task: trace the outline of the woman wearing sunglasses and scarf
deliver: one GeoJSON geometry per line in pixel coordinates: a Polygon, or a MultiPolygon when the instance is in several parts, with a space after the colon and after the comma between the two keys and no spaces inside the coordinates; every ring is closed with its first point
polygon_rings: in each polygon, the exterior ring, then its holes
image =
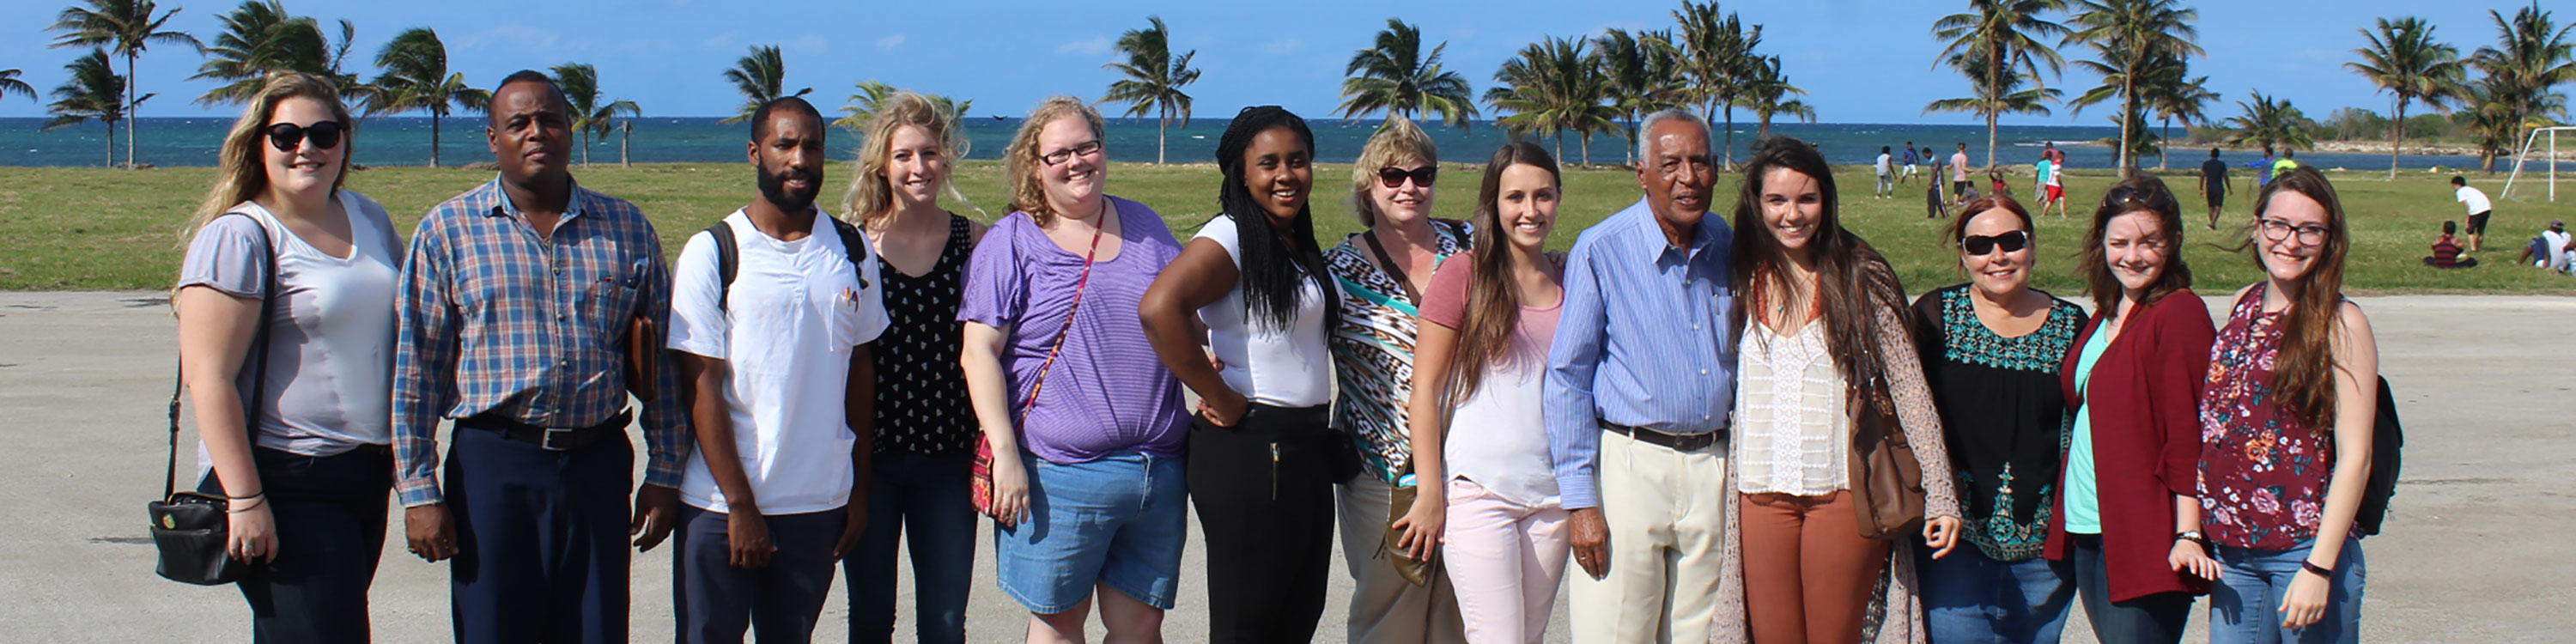
{"type": "Polygon", "coordinates": [[[2033,217],[2012,198],[1996,196],[1972,201],[1946,231],[1969,282],[1935,290],[1914,301],[1914,333],[1924,371],[1940,413],[1964,516],[1967,546],[1939,559],[1922,550],[1920,576],[1928,630],[1933,642],[2056,642],[2075,591],[2071,568],[2041,556],[2067,437],[2067,407],[2058,378],[2059,364],[2087,317],[2079,306],[2030,287],[2036,255],[2033,217]]]}
{"type": "Polygon", "coordinates": [[[187,230],[191,238],[174,295],[183,379],[191,393],[202,442],[199,491],[229,498],[229,555],[253,566],[237,584],[251,608],[255,642],[368,641],[367,597],[385,538],[393,465],[389,448],[395,288],[403,252],[383,207],[342,187],[351,150],[350,115],[329,83],[305,74],[272,75],[228,135],[219,152],[218,178],[187,230]]]}

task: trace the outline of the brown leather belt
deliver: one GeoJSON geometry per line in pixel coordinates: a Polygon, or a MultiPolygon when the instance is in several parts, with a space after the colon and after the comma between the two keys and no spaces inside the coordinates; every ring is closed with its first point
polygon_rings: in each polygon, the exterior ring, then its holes
{"type": "Polygon", "coordinates": [[[1616,424],[1605,420],[1596,420],[1600,428],[1628,436],[1638,441],[1661,446],[1677,451],[1689,452],[1704,449],[1727,439],[1730,430],[1722,428],[1710,432],[1695,434],[1671,434],[1648,428],[1616,424]]]}

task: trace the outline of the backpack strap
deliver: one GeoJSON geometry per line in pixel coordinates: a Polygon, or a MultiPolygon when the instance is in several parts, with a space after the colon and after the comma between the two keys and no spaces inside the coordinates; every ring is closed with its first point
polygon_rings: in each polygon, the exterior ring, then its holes
{"type": "Polygon", "coordinates": [[[739,253],[738,242],[734,231],[728,222],[721,220],[704,230],[712,237],[716,247],[719,277],[719,291],[718,308],[720,312],[729,312],[729,297],[730,287],[735,280],[738,272],[739,253]]]}
{"type": "Polygon", "coordinates": [[[872,257],[872,252],[863,235],[856,226],[840,219],[818,213],[818,217],[830,222],[841,241],[848,259],[854,270],[854,274],[862,291],[871,287],[865,277],[867,263],[872,257]]]}

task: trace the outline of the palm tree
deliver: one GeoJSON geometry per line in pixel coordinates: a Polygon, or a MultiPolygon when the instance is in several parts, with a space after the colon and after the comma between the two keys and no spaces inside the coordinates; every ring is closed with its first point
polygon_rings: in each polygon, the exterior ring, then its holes
{"type": "MultiPolygon", "coordinates": [[[[2114,87],[2112,77],[2117,76],[2116,94],[2122,99],[2122,115],[2140,115],[2144,98],[2138,87],[2146,78],[2145,69],[2161,54],[2182,58],[2206,54],[2195,42],[2197,10],[2180,7],[2177,0],[2079,0],[2081,10],[2069,21],[2081,28],[2066,37],[2060,45],[2083,43],[2095,48],[2100,61],[2079,61],[2079,65],[2105,77],[2105,88],[2114,87]]],[[[2135,124],[2142,124],[2142,120],[2123,117],[2118,165],[2123,179],[2133,174],[2137,160],[2130,153],[2135,124]]],[[[2073,103],[2079,112],[2096,93],[2090,92],[2073,103]]]]}
{"type": "Polygon", "coordinates": [[[23,95],[32,100],[39,100],[33,87],[19,78],[22,73],[20,69],[0,70],[0,98],[4,98],[8,95],[13,93],[23,95]]]}
{"type": "Polygon", "coordinates": [[[256,95],[270,72],[289,71],[319,74],[328,73],[329,45],[313,18],[293,16],[276,0],[246,0],[237,9],[218,17],[224,28],[207,50],[208,59],[190,80],[207,79],[229,82],[200,96],[196,102],[202,105],[243,102],[256,95]]]}
{"type": "Polygon", "coordinates": [[[2256,145],[2268,149],[2278,146],[2294,149],[2310,147],[2314,144],[2309,131],[2312,122],[2287,99],[2277,100],[2256,90],[2251,92],[2252,102],[2237,101],[2244,114],[2229,119],[2224,123],[2234,130],[2226,140],[2231,145],[2256,145]]]}
{"type": "Polygon", "coordinates": [[[2465,66],[2456,47],[2433,40],[2433,25],[2416,16],[2393,20],[2377,18],[2375,30],[2362,30],[2370,46],[2352,51],[2362,60],[2345,64],[2346,68],[2362,75],[2395,97],[2394,118],[2390,121],[2391,151],[2390,181],[2396,179],[2406,111],[2409,103],[2419,99],[2436,110],[2447,110],[2446,103],[2462,97],[2465,66]]]}
{"type": "Polygon", "coordinates": [[[1814,109],[1802,101],[1788,97],[1807,94],[1804,90],[1790,84],[1781,70],[1783,61],[1779,56],[1767,56],[1753,66],[1754,73],[1746,79],[1744,95],[1738,99],[1737,104],[1756,114],[1760,121],[1757,139],[1769,138],[1772,121],[1776,115],[1790,115],[1812,125],[1817,119],[1814,109]]]}
{"type": "Polygon", "coordinates": [[[735,116],[719,121],[726,124],[740,123],[750,119],[761,105],[779,98],[804,95],[813,91],[810,87],[802,88],[790,95],[783,90],[784,62],[779,46],[752,46],[750,54],[738,60],[734,68],[724,72],[723,77],[745,95],[746,102],[735,116]]]}
{"type": "Polygon", "coordinates": [[[1336,111],[1350,120],[1380,109],[1410,118],[1435,111],[1450,125],[1465,128],[1478,113],[1469,84],[1457,72],[1444,70],[1440,61],[1447,43],[1434,46],[1427,55],[1422,54],[1420,29],[1390,17],[1387,28],[1376,35],[1372,48],[1357,50],[1346,67],[1342,92],[1343,102],[1336,111]]]}
{"type": "Polygon", "coordinates": [[[2171,127],[2175,121],[2180,121],[2188,131],[2191,125],[2207,123],[2206,105],[2222,98],[2219,94],[2208,89],[2208,76],[2188,77],[2188,64],[2177,57],[2162,56],[2147,74],[2149,82],[2142,87],[2146,108],[2159,119],[2162,132],[2158,135],[2159,171],[2168,169],[2169,155],[2164,154],[2165,148],[2161,141],[2171,140],[2171,127]]]}
{"type": "Polygon", "coordinates": [[[1608,82],[1605,73],[1587,56],[1584,39],[1553,38],[1526,46],[1515,59],[1507,60],[1493,77],[1497,84],[1486,92],[1485,99],[1498,113],[1507,111],[1512,113],[1497,120],[1497,124],[1517,134],[1546,136],[1555,140],[1557,157],[1562,158],[1562,132],[1573,129],[1580,139],[1583,164],[1589,166],[1589,140],[1595,132],[1622,130],[1618,124],[1619,111],[1603,102],[1608,82]]]}
{"type": "Polygon", "coordinates": [[[2064,0],[1969,0],[1971,11],[1943,17],[1933,24],[1934,36],[1949,42],[1936,59],[1935,65],[1949,64],[1971,80],[1976,97],[1933,102],[1925,111],[1960,111],[1957,107],[1967,107],[1984,116],[1989,133],[1986,166],[1995,165],[2000,130],[1997,123],[2000,113],[2049,113],[2039,100],[2052,100],[2058,95],[2039,78],[2043,63],[2051,75],[2061,72],[2064,58],[2040,39],[2072,33],[2065,26],[2040,18],[2043,12],[2065,10],[2064,0]],[[2015,97],[2015,90],[2026,81],[2033,85],[2033,95],[2015,97]],[[1979,63],[1973,66],[1962,66],[1963,61],[1979,63]],[[2023,111],[2006,109],[2017,106],[2023,111]]]}
{"type": "MultiPolygon", "coordinates": [[[[866,127],[880,105],[894,96],[900,89],[880,81],[868,80],[856,84],[860,94],[851,95],[848,102],[840,110],[845,116],[832,122],[832,126],[858,130],[866,127]]],[[[956,101],[948,97],[934,94],[920,94],[924,99],[931,103],[932,107],[952,123],[964,116],[971,107],[972,100],[956,101]]]]}
{"type": "Polygon", "coordinates": [[[373,84],[376,95],[368,103],[369,114],[428,110],[432,117],[431,168],[439,167],[441,122],[457,105],[472,111],[488,111],[491,92],[468,85],[462,74],[449,71],[446,49],[433,28],[415,26],[400,33],[380,50],[374,62],[383,72],[373,84]]]}
{"type": "Polygon", "coordinates": [[[1744,79],[1751,74],[1756,57],[1753,52],[1761,40],[1762,25],[1753,25],[1748,33],[1735,13],[1727,13],[1721,19],[1716,2],[1698,3],[1685,0],[1683,7],[1671,13],[1679,24],[1679,40],[1668,36],[1655,42],[1674,57],[1693,82],[1685,91],[1691,100],[1704,106],[1703,116],[1709,120],[1710,129],[1722,132],[1725,167],[1732,168],[1732,114],[1737,98],[1744,93],[1744,79]],[[1724,117],[1724,127],[1718,127],[1721,111],[1724,117]]]}
{"type": "Polygon", "coordinates": [[[2536,3],[2521,9],[2509,20],[2493,9],[2489,12],[2498,33],[2498,43],[2478,49],[2471,63],[2485,75],[2489,101],[2505,111],[2488,119],[2500,125],[2508,124],[2515,130],[2509,139],[2520,140],[2520,130],[2546,124],[2553,115],[2563,116],[2565,96],[2551,90],[2555,85],[2576,80],[2576,42],[2569,42],[2570,31],[2576,31],[2576,23],[2565,27],[2555,26],[2551,13],[2539,9],[2536,3]]]}
{"type": "Polygon", "coordinates": [[[593,136],[604,138],[615,127],[616,117],[621,114],[631,117],[640,116],[640,108],[632,101],[622,99],[603,103],[595,67],[585,63],[565,63],[552,68],[554,78],[565,94],[573,115],[573,129],[582,135],[582,163],[586,166],[590,164],[589,152],[593,136]]]}
{"type": "Polygon", "coordinates": [[[105,164],[114,167],[114,136],[117,122],[125,119],[127,102],[121,99],[126,87],[125,79],[115,74],[105,48],[94,48],[92,52],[65,66],[70,78],[53,90],[56,101],[47,107],[52,116],[41,128],[48,130],[76,125],[92,120],[102,121],[107,127],[105,164]]]}
{"type": "Polygon", "coordinates": [[[634,119],[630,118],[620,122],[619,129],[621,138],[620,147],[620,159],[621,167],[631,167],[631,161],[628,155],[628,144],[631,140],[631,135],[634,119]]]}
{"type": "Polygon", "coordinates": [[[2490,74],[2468,88],[2464,124],[2479,146],[2482,170],[2492,175],[2497,157],[2514,152],[2514,146],[2523,141],[2524,130],[2553,124],[2546,115],[2564,113],[2566,106],[2566,95],[2553,92],[2543,93],[2535,99],[2527,97],[2522,87],[2509,77],[2490,74]]]}
{"type": "Polygon", "coordinates": [[[1127,30],[1116,42],[1116,49],[1129,57],[1126,62],[1104,64],[1104,68],[1121,72],[1126,78],[1112,83],[1100,102],[1125,102],[1131,104],[1124,116],[1137,117],[1152,112],[1159,113],[1157,163],[1165,162],[1165,133],[1174,121],[1174,113],[1178,112],[1180,125],[1186,128],[1191,116],[1192,98],[1181,89],[1196,81],[1202,71],[1188,67],[1195,50],[1175,56],[1170,53],[1168,28],[1159,16],[1149,16],[1150,28],[1127,30]]]}
{"type": "Polygon", "coordinates": [[[1669,51],[1653,44],[1656,40],[1671,40],[1669,32],[1648,32],[1633,34],[1623,29],[1613,28],[1593,40],[1593,62],[1605,77],[1605,99],[1620,114],[1627,140],[1627,155],[1630,165],[1635,165],[1638,121],[1642,115],[1680,104],[1681,98],[1672,82],[1676,63],[1669,51]]]}
{"type": "MultiPolygon", "coordinates": [[[[53,47],[99,47],[124,58],[126,64],[124,114],[131,115],[143,99],[135,96],[135,59],[153,44],[185,45],[202,53],[205,48],[195,37],[184,32],[164,29],[165,25],[180,9],[159,13],[153,0],[85,0],[87,7],[76,6],[63,10],[49,30],[63,32],[54,42],[53,47]]],[[[134,162],[135,128],[130,122],[127,129],[127,160],[130,168],[134,162]]]]}

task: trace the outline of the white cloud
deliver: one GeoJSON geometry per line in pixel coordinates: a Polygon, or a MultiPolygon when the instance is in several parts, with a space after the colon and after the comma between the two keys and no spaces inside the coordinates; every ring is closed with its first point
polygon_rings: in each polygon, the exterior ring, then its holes
{"type": "Polygon", "coordinates": [[[828,40],[819,36],[808,36],[779,44],[782,51],[809,54],[820,54],[828,51],[828,40]]]}
{"type": "Polygon", "coordinates": [[[1296,38],[1287,38],[1262,45],[1264,53],[1275,55],[1293,53],[1302,49],[1303,45],[1302,41],[1296,38]]]}
{"type": "Polygon", "coordinates": [[[724,32],[700,42],[701,49],[718,50],[737,49],[741,47],[742,31],[737,30],[724,32]]]}
{"type": "Polygon", "coordinates": [[[905,42],[906,38],[905,34],[896,34],[883,38],[879,39],[875,42],[875,46],[881,50],[893,50],[905,42]]]}
{"type": "Polygon", "coordinates": [[[1104,36],[1091,39],[1065,43],[1057,48],[1056,53],[1063,54],[1100,55],[1108,53],[1112,48],[1112,41],[1109,37],[1104,36]]]}
{"type": "Polygon", "coordinates": [[[455,41],[459,49],[480,49],[489,46],[520,52],[543,52],[555,50],[560,38],[554,32],[518,24],[506,24],[466,36],[455,41]]]}

